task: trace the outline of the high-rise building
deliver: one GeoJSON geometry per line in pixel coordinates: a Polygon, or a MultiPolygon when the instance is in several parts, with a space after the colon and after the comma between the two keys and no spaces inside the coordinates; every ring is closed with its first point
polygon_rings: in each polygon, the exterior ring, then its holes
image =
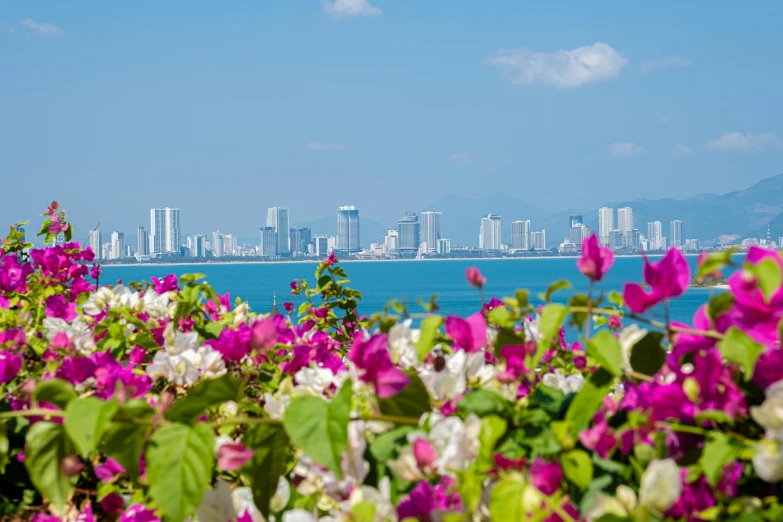
{"type": "Polygon", "coordinates": [[[617,209],[617,229],[621,232],[622,236],[621,247],[633,247],[633,239],[634,221],[632,207],[623,207],[617,209]]]}
{"type": "Polygon", "coordinates": [[[237,242],[236,237],[232,234],[225,234],[223,237],[223,250],[225,256],[234,256],[238,254],[236,252],[237,248],[237,242]]]}
{"type": "Polygon", "coordinates": [[[338,208],[337,219],[337,241],[336,250],[343,256],[361,252],[359,217],[359,210],[354,206],[342,206],[338,208]]]}
{"type": "Polygon", "coordinates": [[[314,254],[319,257],[325,257],[329,255],[328,240],[328,236],[324,234],[317,234],[313,236],[314,248],[314,254]]]}
{"type": "Polygon", "coordinates": [[[666,238],[662,234],[662,223],[658,220],[653,222],[648,222],[648,229],[647,238],[649,242],[649,246],[650,250],[660,250],[666,248],[666,238]]]}
{"type": "Polygon", "coordinates": [[[150,254],[177,253],[180,251],[181,242],[180,227],[180,210],[176,208],[164,207],[166,208],[151,209],[151,219],[149,237],[149,245],[150,254]]]}
{"type": "Polygon", "coordinates": [[[450,254],[451,248],[450,244],[450,240],[445,238],[438,239],[437,253],[442,255],[446,254],[450,254]]]}
{"type": "Polygon", "coordinates": [[[583,241],[589,234],[589,229],[581,223],[575,223],[572,221],[572,225],[570,229],[569,238],[569,243],[574,245],[581,246],[583,241]]]}
{"type": "Polygon", "coordinates": [[[623,248],[623,232],[618,229],[610,231],[609,238],[609,242],[608,246],[612,248],[623,248]]]}
{"type": "Polygon", "coordinates": [[[107,260],[112,259],[112,247],[111,240],[110,242],[104,243],[103,242],[102,249],[102,253],[101,258],[107,260]]]}
{"type": "Polygon", "coordinates": [[[684,245],[684,250],[693,252],[697,252],[699,249],[699,244],[697,239],[686,239],[684,245]]]}
{"type": "Polygon", "coordinates": [[[201,234],[195,234],[187,238],[187,247],[189,251],[190,257],[206,257],[207,248],[206,243],[206,236],[201,234]]]}
{"type": "Polygon", "coordinates": [[[675,247],[679,247],[683,245],[682,240],[682,220],[672,220],[670,223],[670,228],[669,245],[675,247]]]}
{"type": "Polygon", "coordinates": [[[530,230],[531,224],[530,220],[520,220],[512,222],[512,231],[511,250],[530,250],[531,243],[530,242],[530,230]]]}
{"type": "Polygon", "coordinates": [[[611,231],[615,229],[614,222],[614,208],[603,207],[599,209],[599,241],[601,245],[608,246],[609,244],[609,236],[611,231]]]}
{"type": "Polygon", "coordinates": [[[111,237],[111,259],[119,259],[125,256],[124,232],[113,231],[111,237]]]}
{"type": "Polygon", "coordinates": [[[289,243],[289,216],[288,209],[284,207],[272,207],[268,209],[267,222],[267,228],[272,227],[276,231],[277,250],[276,255],[286,255],[290,252],[289,243]]]}
{"type": "Polygon", "coordinates": [[[126,243],[125,248],[124,256],[128,258],[133,257],[134,253],[131,245],[127,245],[126,243]]]}
{"type": "Polygon", "coordinates": [[[532,246],[534,250],[546,250],[546,229],[541,231],[536,231],[531,233],[531,240],[532,246]]]}
{"type": "Polygon", "coordinates": [[[214,257],[221,257],[225,255],[224,250],[224,235],[218,230],[214,230],[212,236],[212,240],[210,244],[210,248],[214,257]]]}
{"type": "Polygon", "coordinates": [[[289,231],[289,241],[292,255],[297,256],[303,256],[308,254],[308,247],[312,244],[311,230],[310,228],[302,227],[291,227],[289,231]]]}
{"type": "Polygon", "coordinates": [[[387,253],[392,253],[396,252],[399,246],[399,236],[397,230],[389,230],[385,238],[384,243],[385,249],[387,253]]]}
{"type": "Polygon", "coordinates": [[[95,254],[96,258],[101,259],[103,258],[103,243],[102,232],[97,228],[89,231],[89,245],[91,249],[95,254]]]}
{"type": "Polygon", "coordinates": [[[149,256],[149,245],[150,245],[148,233],[143,226],[139,226],[137,230],[137,255],[142,256],[149,256]]]}
{"type": "Polygon", "coordinates": [[[583,215],[574,214],[569,217],[570,227],[574,227],[579,225],[583,225],[583,215]]]}
{"type": "Polygon", "coordinates": [[[421,242],[427,244],[427,250],[430,252],[436,252],[438,248],[438,240],[442,238],[442,212],[425,211],[421,213],[421,242]]]}
{"type": "Polygon", "coordinates": [[[275,258],[278,254],[277,250],[279,242],[277,236],[277,230],[273,227],[268,226],[260,228],[260,240],[259,255],[268,258],[275,258]]]}
{"type": "Polygon", "coordinates": [[[403,254],[414,254],[418,251],[420,243],[420,225],[418,217],[415,213],[407,212],[397,223],[398,240],[397,251],[403,254]]]}
{"type": "Polygon", "coordinates": [[[486,217],[482,217],[481,222],[479,242],[479,248],[485,250],[500,250],[501,246],[501,216],[489,213],[486,217]]]}

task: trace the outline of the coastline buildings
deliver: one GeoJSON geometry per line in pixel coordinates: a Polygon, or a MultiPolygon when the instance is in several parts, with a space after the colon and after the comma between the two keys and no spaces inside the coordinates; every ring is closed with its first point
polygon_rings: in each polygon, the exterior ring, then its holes
{"type": "Polygon", "coordinates": [[[179,253],[181,244],[180,227],[180,211],[178,208],[164,207],[166,208],[151,209],[150,216],[149,251],[150,255],[179,253]]]}
{"type": "Polygon", "coordinates": [[[321,257],[325,257],[329,255],[328,240],[328,236],[325,234],[317,234],[313,236],[313,246],[315,255],[321,257]]]}
{"type": "Polygon", "coordinates": [[[111,237],[111,259],[119,259],[125,256],[125,252],[124,233],[116,231],[113,231],[111,237]]]}
{"type": "Polygon", "coordinates": [[[451,250],[450,239],[440,238],[437,244],[437,253],[442,255],[446,254],[450,254],[451,250]]]}
{"type": "Polygon", "coordinates": [[[398,249],[399,245],[399,235],[397,230],[389,230],[384,240],[384,244],[385,248],[387,254],[395,253],[398,249]]]}
{"type": "Polygon", "coordinates": [[[211,249],[213,257],[221,257],[226,254],[224,254],[224,235],[218,230],[214,230],[212,236],[212,240],[210,244],[211,249]]]}
{"type": "Polygon", "coordinates": [[[309,248],[312,243],[312,238],[311,229],[306,227],[291,227],[289,231],[289,242],[292,255],[299,257],[307,255],[309,248]]]}
{"type": "Polygon", "coordinates": [[[649,250],[659,250],[666,249],[667,242],[667,238],[662,235],[662,223],[658,220],[653,222],[648,222],[648,230],[647,239],[649,242],[649,250]]]}
{"type": "Polygon", "coordinates": [[[512,231],[511,250],[530,250],[530,235],[531,221],[529,220],[521,221],[523,220],[520,220],[512,222],[512,231]]]}
{"type": "Polygon", "coordinates": [[[587,237],[589,233],[589,229],[583,224],[583,215],[571,215],[569,219],[570,223],[568,242],[574,245],[581,246],[583,239],[587,237]]]}
{"type": "Polygon", "coordinates": [[[415,255],[419,248],[420,244],[420,224],[416,213],[408,212],[397,222],[398,243],[397,250],[400,254],[411,255],[415,255]]]}
{"type": "Polygon", "coordinates": [[[426,244],[427,251],[433,253],[438,251],[438,242],[442,237],[442,212],[425,211],[421,213],[422,225],[421,242],[426,244]]]}
{"type": "Polygon", "coordinates": [[[535,231],[531,233],[531,241],[533,250],[546,250],[546,229],[541,231],[535,231]]]}
{"type": "Polygon", "coordinates": [[[90,248],[98,259],[103,259],[103,243],[102,232],[97,228],[89,231],[89,238],[88,240],[90,248]]]}
{"type": "Polygon", "coordinates": [[[277,251],[278,245],[277,231],[274,227],[268,226],[266,227],[261,227],[260,232],[260,236],[259,255],[262,257],[273,258],[277,257],[278,253],[277,251]]]}
{"type": "Polygon", "coordinates": [[[617,230],[620,230],[621,238],[620,247],[631,247],[635,246],[634,241],[634,221],[632,207],[625,207],[617,209],[617,230]]]}
{"type": "Polygon", "coordinates": [[[148,233],[143,226],[139,226],[137,230],[137,256],[149,256],[149,246],[150,246],[148,233]]]}
{"type": "Polygon", "coordinates": [[[286,255],[290,252],[289,245],[289,216],[288,209],[284,207],[272,207],[268,209],[267,220],[267,228],[273,228],[276,235],[276,255],[286,255]]]}
{"type": "Polygon", "coordinates": [[[479,240],[479,248],[483,250],[501,250],[501,216],[495,214],[489,213],[486,217],[482,217],[481,222],[479,240]]]}
{"type": "Polygon", "coordinates": [[[672,220],[670,223],[670,231],[669,242],[671,246],[676,247],[680,247],[683,245],[682,240],[682,220],[672,220]]]}
{"type": "Polygon", "coordinates": [[[187,248],[189,252],[189,257],[206,257],[206,236],[199,234],[195,234],[187,238],[187,248]]]}
{"type": "Polygon", "coordinates": [[[356,254],[361,251],[360,240],[360,234],[359,211],[355,206],[343,206],[338,208],[337,219],[337,243],[335,248],[340,255],[346,256],[352,254],[356,254]]]}
{"type": "Polygon", "coordinates": [[[609,246],[609,239],[610,233],[614,228],[614,208],[604,207],[599,209],[599,243],[604,246],[609,246]]]}
{"type": "Polygon", "coordinates": [[[236,237],[232,234],[225,234],[223,237],[223,250],[225,256],[235,256],[237,248],[237,242],[236,237]]]}

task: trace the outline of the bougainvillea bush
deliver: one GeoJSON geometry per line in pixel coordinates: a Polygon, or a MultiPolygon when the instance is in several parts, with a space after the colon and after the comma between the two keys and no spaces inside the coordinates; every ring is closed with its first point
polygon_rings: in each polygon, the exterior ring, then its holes
{"type": "MultiPolygon", "coordinates": [[[[782,520],[783,440],[782,259],[777,252],[753,247],[729,278],[730,291],[716,294],[698,310],[690,326],[668,321],[669,302],[685,292],[693,276],[680,251],[672,250],[655,262],[645,261],[643,282],[628,282],[621,293],[603,293],[599,283],[612,264],[612,253],[587,238],[577,267],[591,283],[588,294],[572,293],[567,303],[558,295],[571,285],[559,281],[538,297],[519,289],[513,297],[492,298],[468,318],[439,315],[435,297],[413,310],[396,301],[382,313],[366,317],[359,312],[360,292],[349,288],[346,273],[333,256],[319,263],[313,282],[292,282],[292,300],[279,315],[256,314],[244,303],[216,293],[198,274],[102,287],[93,252],[70,242],[71,228],[55,203],[48,210],[40,233],[49,244],[60,233],[67,243],[34,250],[15,225],[3,244],[0,283],[0,508],[8,520],[153,522],[307,521],[513,521],[782,520]]],[[[722,252],[700,258],[697,278],[719,278],[731,255],[722,252]]],[[[467,282],[482,293],[485,279],[476,268],[467,270],[467,282]]]]}

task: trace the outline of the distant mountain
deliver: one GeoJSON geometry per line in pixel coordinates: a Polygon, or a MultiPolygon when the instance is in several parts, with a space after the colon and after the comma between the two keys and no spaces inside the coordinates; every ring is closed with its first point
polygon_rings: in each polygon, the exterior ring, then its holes
{"type": "MultiPolygon", "coordinates": [[[[363,216],[360,210],[360,242],[362,248],[369,248],[371,243],[382,242],[390,227],[363,216]]],[[[309,227],[313,234],[326,234],[331,236],[335,236],[337,232],[337,219],[336,214],[313,221],[292,224],[292,226],[309,227]]],[[[397,227],[395,222],[391,228],[397,227]]]]}
{"type": "Polygon", "coordinates": [[[496,193],[477,199],[461,196],[447,195],[426,206],[423,210],[443,212],[443,237],[450,239],[452,247],[459,246],[478,246],[479,237],[480,219],[490,213],[501,215],[501,235],[504,243],[510,243],[511,237],[511,222],[518,220],[531,220],[531,226],[533,230],[539,230],[552,219],[549,213],[536,206],[510,195],[500,193],[496,193]]]}

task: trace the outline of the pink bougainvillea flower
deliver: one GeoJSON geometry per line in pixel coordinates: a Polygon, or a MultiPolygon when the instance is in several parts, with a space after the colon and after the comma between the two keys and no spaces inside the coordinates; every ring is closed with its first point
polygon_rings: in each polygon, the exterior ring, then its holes
{"type": "Polygon", "coordinates": [[[694,481],[685,480],[688,474],[688,469],[683,469],[681,472],[682,492],[677,502],[664,514],[668,517],[676,519],[701,520],[698,518],[690,518],[694,514],[699,513],[715,505],[716,502],[706,477],[703,476],[694,481]]]}
{"type": "Polygon", "coordinates": [[[292,302],[284,302],[283,306],[287,313],[292,313],[294,307],[294,303],[292,302]]]}
{"type": "Polygon", "coordinates": [[[121,512],[124,506],[124,502],[122,498],[118,494],[114,493],[110,493],[104,497],[100,500],[101,507],[105,512],[110,513],[117,513],[121,512]]]}
{"type": "Polygon", "coordinates": [[[622,328],[623,324],[621,318],[617,316],[610,316],[608,320],[608,325],[610,329],[614,330],[618,330],[622,328]]]}
{"type": "Polygon", "coordinates": [[[471,316],[466,320],[460,317],[454,316],[447,317],[446,322],[446,330],[448,334],[455,342],[460,347],[467,352],[476,352],[483,348],[487,342],[487,325],[486,320],[483,314],[478,313],[471,316]]]}
{"type": "Polygon", "coordinates": [[[609,248],[600,246],[598,240],[597,236],[594,234],[583,240],[582,245],[582,256],[577,262],[577,266],[581,273],[593,281],[601,281],[604,276],[612,266],[614,259],[613,251],[609,248]]]}
{"type": "Polygon", "coordinates": [[[125,468],[115,460],[111,458],[107,458],[104,464],[95,467],[94,470],[96,477],[103,482],[110,482],[118,475],[127,473],[126,472],[125,468]]]}
{"type": "Polygon", "coordinates": [[[532,484],[543,493],[547,495],[552,495],[558,489],[563,476],[562,471],[558,463],[554,461],[547,463],[544,459],[539,457],[534,460],[530,467],[530,473],[532,480],[532,484]]]}
{"type": "Polygon", "coordinates": [[[120,517],[118,522],[160,522],[160,520],[153,511],[147,508],[142,504],[132,504],[120,517]]]}
{"type": "Polygon", "coordinates": [[[348,358],[364,373],[359,377],[362,381],[374,384],[378,397],[385,398],[394,396],[407,386],[410,380],[402,371],[395,367],[391,361],[388,348],[388,341],[386,336],[382,334],[376,334],[366,340],[359,338],[354,342],[348,354],[348,358]]]}
{"type": "Polygon", "coordinates": [[[419,438],[413,442],[413,453],[419,468],[423,468],[431,466],[437,457],[434,447],[425,439],[419,438]]]}
{"type": "Polygon", "coordinates": [[[609,453],[616,445],[616,439],[609,431],[608,425],[602,414],[598,414],[599,419],[592,428],[586,429],[579,433],[580,442],[588,449],[596,452],[600,458],[606,459],[609,453]]]}
{"type": "Polygon", "coordinates": [[[47,317],[54,317],[63,319],[67,322],[71,322],[77,317],[76,310],[76,303],[68,303],[64,296],[58,295],[54,295],[47,298],[45,304],[45,313],[47,317]]]}
{"type": "Polygon", "coordinates": [[[483,305],[483,309],[487,311],[490,311],[496,308],[500,307],[504,307],[505,305],[503,302],[495,297],[492,297],[489,302],[483,305]]]}
{"type": "Polygon", "coordinates": [[[68,230],[69,226],[68,222],[61,222],[59,216],[55,215],[51,215],[51,223],[49,226],[48,231],[50,234],[57,235],[68,230]]]}
{"type": "Polygon", "coordinates": [[[637,283],[626,283],[624,287],[623,296],[627,306],[635,313],[642,313],[666,299],[682,295],[690,283],[690,268],[686,259],[678,249],[672,247],[661,260],[655,263],[650,263],[647,257],[644,258],[644,280],[652,289],[649,294],[637,283]]]}
{"type": "Polygon", "coordinates": [[[221,353],[225,361],[241,361],[250,351],[250,344],[252,336],[252,332],[251,327],[244,323],[241,323],[237,330],[227,329],[222,331],[218,340],[210,339],[205,341],[204,344],[210,346],[215,350],[221,353]]]}
{"type": "Polygon", "coordinates": [[[20,371],[22,364],[22,358],[19,356],[7,351],[0,351],[0,384],[4,384],[13,380],[20,371]]]}
{"type": "Polygon", "coordinates": [[[255,455],[253,450],[245,447],[239,443],[228,443],[220,446],[217,452],[217,463],[218,467],[226,471],[233,471],[241,467],[255,455]]]}
{"type": "Polygon", "coordinates": [[[426,481],[420,481],[413,489],[407,497],[400,502],[397,507],[397,513],[400,520],[408,519],[409,518],[418,520],[420,522],[432,522],[431,512],[436,508],[435,493],[433,486],[426,481]]]}
{"type": "Polygon", "coordinates": [[[480,270],[476,267],[470,267],[466,269],[465,275],[467,280],[470,285],[480,289],[486,284],[486,278],[482,274],[480,270]]]}
{"type": "Polygon", "coordinates": [[[150,278],[154,285],[154,289],[159,295],[170,291],[175,291],[179,290],[177,275],[173,274],[169,274],[164,277],[163,280],[153,277],[150,278]]]}
{"type": "Polygon", "coordinates": [[[338,261],[335,252],[333,251],[329,256],[329,257],[323,260],[323,263],[328,266],[333,266],[338,261]]]}
{"type": "Polygon", "coordinates": [[[261,352],[267,351],[273,348],[277,343],[281,335],[286,329],[285,317],[279,315],[277,316],[258,320],[253,323],[250,340],[250,347],[261,352]]]}

